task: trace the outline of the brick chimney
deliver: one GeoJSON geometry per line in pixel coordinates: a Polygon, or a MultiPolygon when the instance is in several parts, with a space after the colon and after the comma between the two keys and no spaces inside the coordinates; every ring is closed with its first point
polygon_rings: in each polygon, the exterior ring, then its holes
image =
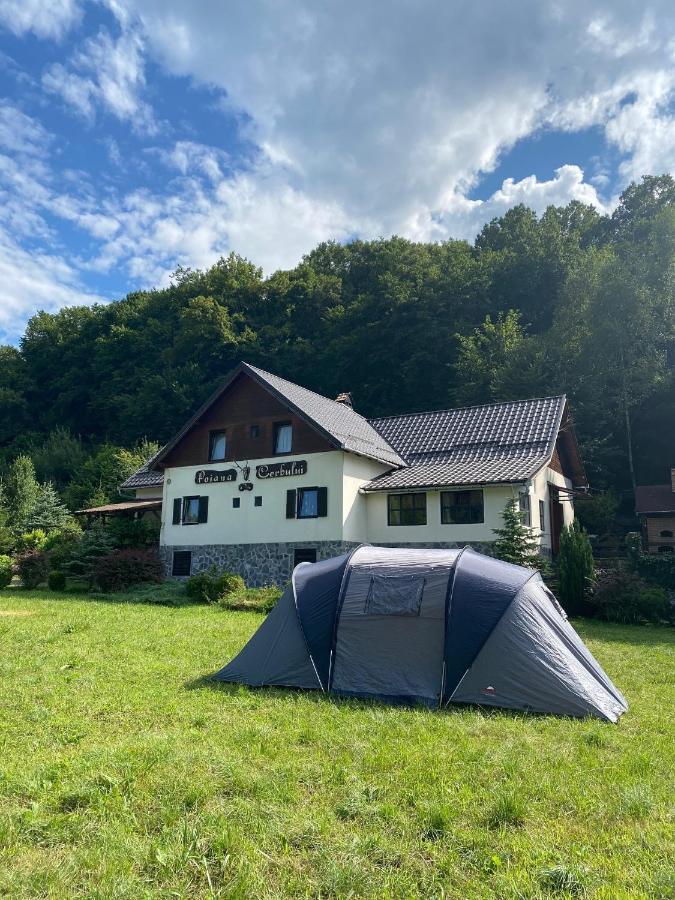
{"type": "MultiPolygon", "coordinates": [[[[335,398],[335,402],[343,404],[353,409],[352,397],[350,392],[342,392],[335,398]]],[[[675,478],[675,468],[673,477],[675,478]]],[[[675,480],[674,483],[675,486],[675,480]]]]}

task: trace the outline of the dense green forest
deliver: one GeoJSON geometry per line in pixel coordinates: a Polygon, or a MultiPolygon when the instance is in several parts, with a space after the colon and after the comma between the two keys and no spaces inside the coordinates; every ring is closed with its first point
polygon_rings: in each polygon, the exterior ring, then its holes
{"type": "Polygon", "coordinates": [[[675,458],[675,180],[661,175],[630,185],[611,217],[577,202],[547,209],[541,217],[520,205],[485,226],[474,242],[415,243],[401,238],[320,244],[293,269],[265,277],[255,264],[233,254],[206,271],[178,270],[169,288],[134,293],[109,305],[65,308],[55,315],[39,312],[30,320],[19,347],[0,346],[0,475],[18,454],[30,454],[41,482],[52,482],[71,507],[116,494],[116,479],[153,448],[141,442],[167,440],[238,360],[245,359],[329,396],[350,389],[358,412],[371,416],[565,392],[569,395],[592,487],[630,497],[632,482],[662,482],[675,458]]]}

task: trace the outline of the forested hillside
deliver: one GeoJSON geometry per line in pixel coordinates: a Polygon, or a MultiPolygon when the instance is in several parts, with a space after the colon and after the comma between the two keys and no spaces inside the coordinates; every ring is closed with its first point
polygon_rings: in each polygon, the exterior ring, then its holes
{"type": "Polygon", "coordinates": [[[0,470],[21,452],[32,456],[40,480],[53,482],[71,505],[111,494],[118,473],[138,459],[140,440],[166,441],[233,365],[242,358],[330,396],[350,389],[358,411],[369,416],[568,392],[592,486],[631,492],[631,449],[637,481],[663,481],[675,456],[674,306],[675,260],[675,181],[663,175],[629,186],[611,218],[576,202],[537,215],[519,206],[485,226],[475,242],[415,243],[399,238],[317,246],[295,269],[264,277],[255,264],[233,254],[206,271],[178,270],[170,288],[135,293],[107,306],[66,308],[57,314],[37,313],[30,321],[19,348],[0,347],[0,470]],[[118,446],[135,451],[124,457],[118,446]]]}

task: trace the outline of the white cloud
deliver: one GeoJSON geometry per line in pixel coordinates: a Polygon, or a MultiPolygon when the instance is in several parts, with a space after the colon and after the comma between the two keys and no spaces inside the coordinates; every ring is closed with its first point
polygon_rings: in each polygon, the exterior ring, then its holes
{"type": "Polygon", "coordinates": [[[59,39],[80,19],[81,13],[80,4],[75,0],[0,0],[0,24],[18,36],[30,31],[40,38],[48,38],[59,39]]]}
{"type": "Polygon", "coordinates": [[[26,250],[0,228],[0,283],[2,287],[0,295],[0,343],[15,341],[23,332],[27,318],[41,309],[50,312],[56,312],[64,306],[88,304],[105,300],[82,288],[77,271],[60,256],[26,250]]]}
{"type": "Polygon", "coordinates": [[[96,36],[85,41],[81,49],[73,56],[70,69],[59,63],[52,64],[43,74],[42,85],[49,92],[57,94],[79,114],[90,120],[95,117],[97,103],[121,121],[128,121],[136,131],[155,135],[157,127],[151,108],[141,97],[145,84],[143,41],[139,33],[133,30],[123,30],[117,40],[113,39],[107,30],[102,29],[96,36]]]}

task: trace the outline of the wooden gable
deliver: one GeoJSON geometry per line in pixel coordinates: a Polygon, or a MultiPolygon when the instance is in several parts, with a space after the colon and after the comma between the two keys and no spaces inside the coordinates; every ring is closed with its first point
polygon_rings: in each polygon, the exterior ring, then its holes
{"type": "Polygon", "coordinates": [[[563,414],[551,460],[549,464],[550,468],[570,479],[575,487],[585,487],[588,483],[584,467],[580,455],[573,423],[569,409],[566,404],[563,414]]]}
{"type": "Polygon", "coordinates": [[[335,445],[331,443],[305,420],[293,412],[279,400],[244,372],[240,372],[189,427],[161,461],[164,467],[199,465],[209,463],[209,436],[212,431],[225,431],[227,438],[226,461],[248,461],[274,456],[274,425],[280,423],[290,423],[293,428],[292,455],[303,455],[335,449],[335,445]],[[257,435],[252,431],[252,426],[257,427],[257,435]]]}

